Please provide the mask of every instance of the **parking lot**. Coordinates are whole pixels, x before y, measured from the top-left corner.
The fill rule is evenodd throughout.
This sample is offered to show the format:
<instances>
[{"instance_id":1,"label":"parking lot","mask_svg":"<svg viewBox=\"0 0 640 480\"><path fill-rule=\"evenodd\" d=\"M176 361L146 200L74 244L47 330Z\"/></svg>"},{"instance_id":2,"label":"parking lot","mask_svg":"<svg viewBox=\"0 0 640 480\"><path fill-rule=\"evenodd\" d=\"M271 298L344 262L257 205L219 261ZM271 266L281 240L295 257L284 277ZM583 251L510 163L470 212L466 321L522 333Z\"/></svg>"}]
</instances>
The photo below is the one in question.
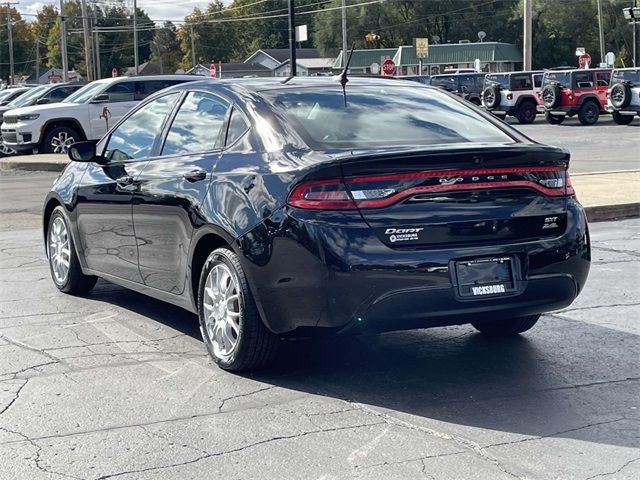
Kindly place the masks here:
<instances>
[{"instance_id":1,"label":"parking lot","mask_svg":"<svg viewBox=\"0 0 640 480\"><path fill-rule=\"evenodd\" d=\"M634 479L640 476L638 397L640 399L638 301L640 241L638 220L592 224L593 264L588 284L578 301L566 310L547 315L528 334L506 340L487 339L466 326L337 339L289 341L273 369L254 375L235 375L221 371L207 358L194 315L102 281L85 299L60 294L52 284L43 251L39 219L40 203L56 174L28 172L0 176L0 292L0 479L90 478L95 479L255 478L542 479ZM559 128L536 124L522 129L540 132ZM636 160L627 155L616 169L625 169ZM597 138L602 128L580 128ZM572 143L572 136L557 139ZM601 168L596 160L590 170ZM568 124L561 131L574 131Z\"/></svg>"}]
</instances>

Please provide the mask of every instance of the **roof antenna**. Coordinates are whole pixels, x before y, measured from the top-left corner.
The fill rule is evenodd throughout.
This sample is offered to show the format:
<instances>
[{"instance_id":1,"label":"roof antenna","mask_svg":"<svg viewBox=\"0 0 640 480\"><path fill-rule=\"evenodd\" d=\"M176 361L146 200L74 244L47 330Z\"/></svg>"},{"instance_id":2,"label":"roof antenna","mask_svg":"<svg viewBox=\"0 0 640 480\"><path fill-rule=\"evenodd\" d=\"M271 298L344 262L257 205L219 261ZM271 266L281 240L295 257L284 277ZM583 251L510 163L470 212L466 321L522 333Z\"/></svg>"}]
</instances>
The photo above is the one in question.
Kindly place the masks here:
<instances>
[{"instance_id":1,"label":"roof antenna","mask_svg":"<svg viewBox=\"0 0 640 480\"><path fill-rule=\"evenodd\" d=\"M340 74L333 77L334 80L339 81L342 86L343 91L344 103L345 109L347 106L346 85L349 80L347 74L355 47L355 42L354 42L350 51L347 61L343 70Z\"/></svg>"}]
</instances>

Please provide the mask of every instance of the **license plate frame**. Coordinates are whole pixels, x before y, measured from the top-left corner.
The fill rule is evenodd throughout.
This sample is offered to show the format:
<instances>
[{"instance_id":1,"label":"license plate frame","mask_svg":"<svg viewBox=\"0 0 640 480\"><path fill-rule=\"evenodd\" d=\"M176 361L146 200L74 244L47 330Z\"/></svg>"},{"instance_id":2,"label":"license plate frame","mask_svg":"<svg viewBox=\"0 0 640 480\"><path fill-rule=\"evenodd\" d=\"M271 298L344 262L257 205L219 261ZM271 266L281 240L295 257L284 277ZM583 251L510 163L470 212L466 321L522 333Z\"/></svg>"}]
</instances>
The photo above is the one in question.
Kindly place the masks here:
<instances>
[{"instance_id":1,"label":"license plate frame","mask_svg":"<svg viewBox=\"0 0 640 480\"><path fill-rule=\"evenodd\" d=\"M503 256L499 257L492 257L460 261L455 261L455 269L457 280L457 285L458 295L463 298L471 298L475 299L490 298L512 294L517 291L515 268L516 263L513 257L509 256Z\"/></svg>"}]
</instances>

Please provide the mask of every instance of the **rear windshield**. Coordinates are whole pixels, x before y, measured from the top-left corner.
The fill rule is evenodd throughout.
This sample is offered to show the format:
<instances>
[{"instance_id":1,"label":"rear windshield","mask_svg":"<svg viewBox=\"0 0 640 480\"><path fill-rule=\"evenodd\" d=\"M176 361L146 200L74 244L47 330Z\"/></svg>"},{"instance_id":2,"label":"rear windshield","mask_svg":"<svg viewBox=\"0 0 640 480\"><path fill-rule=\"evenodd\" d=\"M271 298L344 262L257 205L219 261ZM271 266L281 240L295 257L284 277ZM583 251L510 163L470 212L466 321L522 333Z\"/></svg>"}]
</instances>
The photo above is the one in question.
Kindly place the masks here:
<instances>
[{"instance_id":1,"label":"rear windshield","mask_svg":"<svg viewBox=\"0 0 640 480\"><path fill-rule=\"evenodd\" d=\"M457 78L454 76L435 76L430 78L430 84L436 86L444 87L448 88L452 90L458 90L458 85Z\"/></svg>"},{"instance_id":2,"label":"rear windshield","mask_svg":"<svg viewBox=\"0 0 640 480\"><path fill-rule=\"evenodd\" d=\"M566 72L545 72L543 79L543 87L553 82L566 86L570 86L570 73Z\"/></svg>"},{"instance_id":3,"label":"rear windshield","mask_svg":"<svg viewBox=\"0 0 640 480\"><path fill-rule=\"evenodd\" d=\"M502 88L509 89L509 75L487 75L484 82L485 88L490 86L493 84L499 84Z\"/></svg>"},{"instance_id":4,"label":"rear windshield","mask_svg":"<svg viewBox=\"0 0 640 480\"><path fill-rule=\"evenodd\" d=\"M636 85L640 85L640 69L635 69L633 70L614 70L612 79L612 83L623 81L629 81Z\"/></svg>"},{"instance_id":5,"label":"rear windshield","mask_svg":"<svg viewBox=\"0 0 640 480\"><path fill-rule=\"evenodd\" d=\"M340 86L284 90L265 92L275 104L281 107L290 122L312 148L362 148L371 147L428 145L450 143L487 142L514 143L513 139L481 114L445 93L434 89L399 86L346 86L347 106Z\"/></svg>"}]
</instances>

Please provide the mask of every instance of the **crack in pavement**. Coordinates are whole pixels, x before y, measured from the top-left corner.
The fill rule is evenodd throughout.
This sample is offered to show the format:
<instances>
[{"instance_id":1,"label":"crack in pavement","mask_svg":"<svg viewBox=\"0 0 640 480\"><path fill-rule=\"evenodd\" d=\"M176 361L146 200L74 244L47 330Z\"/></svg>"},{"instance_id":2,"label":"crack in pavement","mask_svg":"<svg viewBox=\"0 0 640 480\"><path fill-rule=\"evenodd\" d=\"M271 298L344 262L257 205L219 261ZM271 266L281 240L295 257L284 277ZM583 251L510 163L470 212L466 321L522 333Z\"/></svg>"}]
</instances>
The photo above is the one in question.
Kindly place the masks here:
<instances>
[{"instance_id":1,"label":"crack in pavement","mask_svg":"<svg viewBox=\"0 0 640 480\"><path fill-rule=\"evenodd\" d=\"M629 466L629 465L638 461L640 461L640 457L627 461L627 462L613 472L609 472L598 474L591 476L584 480L590 480L596 478L609 476L614 475L620 472L625 468Z\"/></svg>"},{"instance_id":2,"label":"crack in pavement","mask_svg":"<svg viewBox=\"0 0 640 480\"><path fill-rule=\"evenodd\" d=\"M29 380L30 379L26 379L24 383L18 388L13 399L0 411L0 416L7 412L12 405L18 400L22 391L27 384Z\"/></svg>"},{"instance_id":3,"label":"crack in pavement","mask_svg":"<svg viewBox=\"0 0 640 480\"><path fill-rule=\"evenodd\" d=\"M218 412L221 412L223 407L226 402L240 398L251 396L261 392L267 391L275 388L277 388L273 385L265 387L247 393L235 395L224 399L221 401L218 407Z\"/></svg>"},{"instance_id":4,"label":"crack in pavement","mask_svg":"<svg viewBox=\"0 0 640 480\"><path fill-rule=\"evenodd\" d=\"M0 373L0 377L11 376L13 377L9 379L4 378L0 378L0 382L12 379L16 379L17 375L39 367L62 363L59 359L58 361L51 361L30 366L14 372Z\"/></svg>"},{"instance_id":5,"label":"crack in pavement","mask_svg":"<svg viewBox=\"0 0 640 480\"><path fill-rule=\"evenodd\" d=\"M450 452L441 454L429 455L397 461L389 462L391 461L386 461L364 466L353 466L354 469L361 470L366 470L376 468L382 466L388 466L401 465L421 461L422 465L421 473L426 476L427 475L432 478L426 471L427 466L425 460L436 458L440 458L459 455L467 453L466 449L455 452Z\"/></svg>"},{"instance_id":6,"label":"crack in pavement","mask_svg":"<svg viewBox=\"0 0 640 480\"><path fill-rule=\"evenodd\" d=\"M255 442L239 447L227 450L221 452L209 453L188 461L163 466L151 467L141 469L122 472L100 476L95 480L104 480L121 476L152 471L163 470L193 464L209 458L213 458L227 455L247 450L259 446L274 442L283 441L299 438L311 435L337 431L362 428L385 424L387 422L382 422L368 423L354 426L338 427L326 429L320 429L308 431L296 434L276 436L263 440Z\"/></svg>"},{"instance_id":7,"label":"crack in pavement","mask_svg":"<svg viewBox=\"0 0 640 480\"><path fill-rule=\"evenodd\" d=\"M615 304L599 305L580 307L573 308L560 310L552 313L557 314L579 311L595 309L606 308L618 307L633 306L640 306L640 303L617 303Z\"/></svg>"}]
</instances>

